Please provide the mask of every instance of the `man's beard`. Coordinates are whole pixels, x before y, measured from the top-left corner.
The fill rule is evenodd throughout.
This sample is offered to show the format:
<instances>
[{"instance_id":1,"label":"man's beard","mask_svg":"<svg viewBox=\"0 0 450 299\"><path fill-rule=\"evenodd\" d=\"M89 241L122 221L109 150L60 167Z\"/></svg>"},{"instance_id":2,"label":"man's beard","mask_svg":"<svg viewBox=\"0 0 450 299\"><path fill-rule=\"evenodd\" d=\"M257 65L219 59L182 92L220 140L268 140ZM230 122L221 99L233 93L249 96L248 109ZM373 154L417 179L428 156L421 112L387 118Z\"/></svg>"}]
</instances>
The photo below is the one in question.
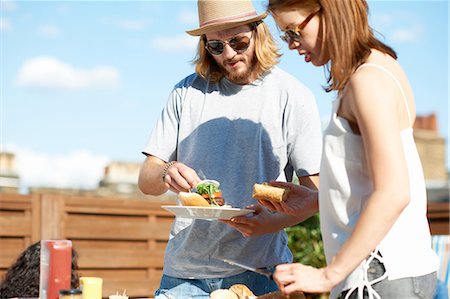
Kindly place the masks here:
<instances>
[{"instance_id":1,"label":"man's beard","mask_svg":"<svg viewBox=\"0 0 450 299\"><path fill-rule=\"evenodd\" d=\"M237 72L237 71L233 72L229 72L223 65L219 65L225 77L230 81L234 83L241 84L247 84L250 77L255 69L257 61L256 56L256 55L252 57L252 60L250 64L245 63L246 67L245 69L246 70Z\"/></svg>"}]
</instances>

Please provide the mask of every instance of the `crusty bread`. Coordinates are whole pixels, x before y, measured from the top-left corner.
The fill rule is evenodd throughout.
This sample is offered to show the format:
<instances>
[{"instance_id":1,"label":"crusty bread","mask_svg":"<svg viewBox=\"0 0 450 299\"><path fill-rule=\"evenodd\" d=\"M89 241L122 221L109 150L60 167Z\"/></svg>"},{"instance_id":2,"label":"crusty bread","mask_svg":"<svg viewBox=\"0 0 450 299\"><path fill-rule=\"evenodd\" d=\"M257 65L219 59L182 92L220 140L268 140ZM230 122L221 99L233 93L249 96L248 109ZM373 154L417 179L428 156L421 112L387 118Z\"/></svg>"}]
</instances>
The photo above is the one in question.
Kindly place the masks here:
<instances>
[{"instance_id":1,"label":"crusty bread","mask_svg":"<svg viewBox=\"0 0 450 299\"><path fill-rule=\"evenodd\" d=\"M233 292L237 295L239 299L246 299L249 297L254 297L255 295L253 293L246 285L242 284L235 284L230 287L229 290Z\"/></svg>"},{"instance_id":2,"label":"crusty bread","mask_svg":"<svg viewBox=\"0 0 450 299\"><path fill-rule=\"evenodd\" d=\"M280 291L275 291L277 292L274 292L266 294L256 297L258 299L286 299L287 297L283 295ZM297 293L295 294L290 294L289 299L304 299L306 298L304 294L302 293Z\"/></svg>"},{"instance_id":3,"label":"crusty bread","mask_svg":"<svg viewBox=\"0 0 450 299\"><path fill-rule=\"evenodd\" d=\"M286 199L289 190L284 188L272 186L267 184L254 184L252 197L258 200L264 200L276 202L280 202Z\"/></svg>"},{"instance_id":4,"label":"crusty bread","mask_svg":"<svg viewBox=\"0 0 450 299\"><path fill-rule=\"evenodd\" d=\"M196 193L186 192L181 192L178 194L178 198L182 206L202 206L209 207L210 205L202 196Z\"/></svg>"},{"instance_id":5,"label":"crusty bread","mask_svg":"<svg viewBox=\"0 0 450 299\"><path fill-rule=\"evenodd\" d=\"M220 289L213 291L210 295L210 299L239 299L239 297L233 292L227 289Z\"/></svg>"}]
</instances>

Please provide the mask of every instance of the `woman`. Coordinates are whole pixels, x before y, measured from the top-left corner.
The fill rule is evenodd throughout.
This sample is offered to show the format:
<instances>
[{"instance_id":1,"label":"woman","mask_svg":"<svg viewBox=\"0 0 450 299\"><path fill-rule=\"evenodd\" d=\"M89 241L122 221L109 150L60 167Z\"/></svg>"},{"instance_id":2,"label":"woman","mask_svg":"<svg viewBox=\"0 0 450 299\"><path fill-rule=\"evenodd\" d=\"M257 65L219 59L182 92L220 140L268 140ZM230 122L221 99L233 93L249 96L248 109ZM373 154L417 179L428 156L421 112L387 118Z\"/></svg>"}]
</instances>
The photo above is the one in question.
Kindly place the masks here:
<instances>
[{"instance_id":1,"label":"woman","mask_svg":"<svg viewBox=\"0 0 450 299\"><path fill-rule=\"evenodd\" d=\"M414 141L412 128L415 118L415 108L412 90L393 50L376 38L368 24L368 8L365 0L269 0L268 8L280 29L284 32L282 38L307 61L316 66L328 65L329 71L327 91L336 91L338 96L333 104L333 111L330 123L324 134L319 194L306 188L282 183L274 183L291 189L290 198L280 204L270 204L266 201L259 202L271 209L293 215L305 213L305 207L312 207L309 211L312 215L318 207L310 203L318 199L321 218L321 226L327 263L326 268L318 269L300 264L278 265L274 277L279 287L286 295L301 291L319 293L331 291L331 298L433 298L436 282L437 258L431 248L429 228L426 216L426 194L422 169Z\"/></svg>"}]
</instances>

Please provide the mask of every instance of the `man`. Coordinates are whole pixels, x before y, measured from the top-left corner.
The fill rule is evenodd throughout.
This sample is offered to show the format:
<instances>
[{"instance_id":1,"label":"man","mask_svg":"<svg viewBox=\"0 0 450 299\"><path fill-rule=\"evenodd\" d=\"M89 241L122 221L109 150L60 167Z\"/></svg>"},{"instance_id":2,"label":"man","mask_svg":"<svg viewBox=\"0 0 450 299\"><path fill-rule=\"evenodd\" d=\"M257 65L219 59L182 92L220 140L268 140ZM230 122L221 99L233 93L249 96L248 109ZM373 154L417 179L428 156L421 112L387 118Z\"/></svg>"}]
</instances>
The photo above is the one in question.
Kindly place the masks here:
<instances>
[{"instance_id":1,"label":"man","mask_svg":"<svg viewBox=\"0 0 450 299\"><path fill-rule=\"evenodd\" d=\"M311 188L316 188L320 161L321 139L320 121L314 97L310 91L294 78L275 66L279 54L267 26L263 21L267 13L258 15L250 0L199 0L198 5L200 27L187 33L200 37L196 62L196 73L187 77L175 86L143 152L147 157L140 172L139 187L145 194L160 195L169 190L175 192L186 191L205 178L219 181L226 204L239 208L250 207L256 211L251 215L236 217L229 221L211 221L176 218L166 250L163 277L155 298L208 298L210 292L239 283L246 284L257 296L276 290L276 285L264 276L224 263L223 258L252 266L269 268L281 263L292 262L292 255L287 246L287 237L283 229L304 220L305 216L294 217L270 212L252 199L252 187L254 183L276 181L291 181L294 171L298 175L300 183Z\"/></svg>"}]
</instances>

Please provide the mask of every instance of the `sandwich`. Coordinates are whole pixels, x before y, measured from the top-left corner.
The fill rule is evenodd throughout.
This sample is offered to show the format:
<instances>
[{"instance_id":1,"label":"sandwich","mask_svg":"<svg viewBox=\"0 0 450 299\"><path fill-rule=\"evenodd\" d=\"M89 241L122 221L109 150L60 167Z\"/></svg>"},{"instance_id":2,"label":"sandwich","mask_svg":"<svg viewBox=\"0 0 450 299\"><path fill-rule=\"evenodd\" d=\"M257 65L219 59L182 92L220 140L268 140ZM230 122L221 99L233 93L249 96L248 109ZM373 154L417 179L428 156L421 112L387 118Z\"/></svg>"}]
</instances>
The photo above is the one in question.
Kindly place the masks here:
<instances>
[{"instance_id":1,"label":"sandwich","mask_svg":"<svg viewBox=\"0 0 450 299\"><path fill-rule=\"evenodd\" d=\"M210 294L210 299L248 299L257 298L254 294L246 285L242 284L234 284L236 285L232 285L229 289L219 289L215 291Z\"/></svg>"},{"instance_id":2,"label":"sandwich","mask_svg":"<svg viewBox=\"0 0 450 299\"><path fill-rule=\"evenodd\" d=\"M279 203L280 202L284 200L285 200L288 195L289 190L285 188L272 186L266 183L262 183L264 184L254 184L253 189L252 197L258 200L263 200L275 202Z\"/></svg>"},{"instance_id":3,"label":"sandwich","mask_svg":"<svg viewBox=\"0 0 450 299\"><path fill-rule=\"evenodd\" d=\"M221 190L219 189L220 183L214 180L203 180L196 185L190 192L181 192L178 194L178 198L183 206L206 206L215 207L224 206L224 201Z\"/></svg>"}]
</instances>

